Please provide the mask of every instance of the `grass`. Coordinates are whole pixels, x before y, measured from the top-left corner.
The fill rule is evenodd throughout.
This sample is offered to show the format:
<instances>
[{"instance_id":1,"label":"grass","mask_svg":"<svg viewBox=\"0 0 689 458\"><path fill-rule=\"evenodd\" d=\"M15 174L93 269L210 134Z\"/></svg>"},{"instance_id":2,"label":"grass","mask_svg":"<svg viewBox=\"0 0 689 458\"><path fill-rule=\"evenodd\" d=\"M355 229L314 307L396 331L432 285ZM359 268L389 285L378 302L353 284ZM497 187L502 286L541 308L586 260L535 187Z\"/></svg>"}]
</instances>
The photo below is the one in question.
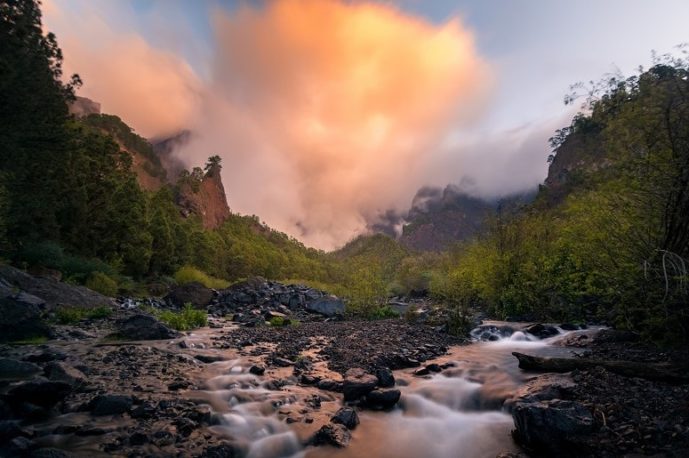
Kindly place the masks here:
<instances>
[{"instance_id":1,"label":"grass","mask_svg":"<svg viewBox=\"0 0 689 458\"><path fill-rule=\"evenodd\" d=\"M190 266L184 266L177 271L174 276L176 282L181 285L193 282L197 282L203 284L205 287L213 289L223 289L229 287L229 282L213 277L194 267Z\"/></svg>"},{"instance_id":2,"label":"grass","mask_svg":"<svg viewBox=\"0 0 689 458\"><path fill-rule=\"evenodd\" d=\"M270 326L276 327L289 326L298 326L301 324L298 320L288 319L281 317L272 317L269 322Z\"/></svg>"},{"instance_id":3,"label":"grass","mask_svg":"<svg viewBox=\"0 0 689 458\"><path fill-rule=\"evenodd\" d=\"M39 345L44 343L48 341L48 338L44 336L35 336L37 337L33 337L15 341L10 342L10 344L15 345Z\"/></svg>"},{"instance_id":4,"label":"grass","mask_svg":"<svg viewBox=\"0 0 689 458\"><path fill-rule=\"evenodd\" d=\"M181 311L159 310L153 310L153 314L161 321L176 330L181 331L186 331L202 327L207 325L207 313L203 310L197 310L187 303Z\"/></svg>"},{"instance_id":5,"label":"grass","mask_svg":"<svg viewBox=\"0 0 689 458\"><path fill-rule=\"evenodd\" d=\"M85 319L101 319L109 317L113 312L111 308L104 306L93 308L77 307L73 306L71 307L63 307L56 310L55 315L55 321L60 324L73 324Z\"/></svg>"}]
</instances>

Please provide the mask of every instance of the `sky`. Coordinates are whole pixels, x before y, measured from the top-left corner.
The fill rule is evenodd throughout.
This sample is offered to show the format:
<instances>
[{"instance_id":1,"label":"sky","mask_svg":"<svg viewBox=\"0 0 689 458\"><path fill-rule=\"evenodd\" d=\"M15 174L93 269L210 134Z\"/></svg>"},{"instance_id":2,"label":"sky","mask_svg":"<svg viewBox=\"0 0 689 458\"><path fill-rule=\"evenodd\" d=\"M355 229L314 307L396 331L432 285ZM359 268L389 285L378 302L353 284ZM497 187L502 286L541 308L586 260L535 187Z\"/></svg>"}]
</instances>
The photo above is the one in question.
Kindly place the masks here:
<instances>
[{"instance_id":1,"label":"sky","mask_svg":"<svg viewBox=\"0 0 689 458\"><path fill-rule=\"evenodd\" d=\"M563 98L573 83L598 79L609 72L633 73L639 65L649 66L653 49L663 54L688 41L689 3L683 0L504 0L486 1L412 0L384 1L302 0L227 1L139 0L43 0L45 29L55 32L64 53L66 74L79 73L85 83L78 93L101 103L103 112L119 115L145 138L161 138L189 128L193 139L175 152L190 166L200 165L213 153L223 157L223 179L232 211L257 215L269 225L316 247L333 250L391 213L405 215L418 188L458 184L475 196L491 198L531 189L543 181L547 173L548 139L556 129L568 124L577 107L564 107Z\"/></svg>"}]
</instances>

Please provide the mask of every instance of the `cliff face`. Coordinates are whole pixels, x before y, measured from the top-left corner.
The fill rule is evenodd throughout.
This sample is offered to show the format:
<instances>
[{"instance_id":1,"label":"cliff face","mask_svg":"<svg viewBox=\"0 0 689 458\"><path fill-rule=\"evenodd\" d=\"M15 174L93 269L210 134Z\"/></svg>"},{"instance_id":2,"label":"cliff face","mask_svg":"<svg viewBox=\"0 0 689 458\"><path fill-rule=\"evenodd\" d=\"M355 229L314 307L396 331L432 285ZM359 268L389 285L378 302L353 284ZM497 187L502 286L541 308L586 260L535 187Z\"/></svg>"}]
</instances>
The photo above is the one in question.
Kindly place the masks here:
<instances>
[{"instance_id":1,"label":"cliff face","mask_svg":"<svg viewBox=\"0 0 689 458\"><path fill-rule=\"evenodd\" d=\"M220 165L213 165L208 170L200 181L187 180L180 183L179 190L176 197L176 201L183 216L188 217L194 215L199 216L205 228L212 229L219 227L230 215L230 211L220 173L221 169Z\"/></svg>"}]
</instances>

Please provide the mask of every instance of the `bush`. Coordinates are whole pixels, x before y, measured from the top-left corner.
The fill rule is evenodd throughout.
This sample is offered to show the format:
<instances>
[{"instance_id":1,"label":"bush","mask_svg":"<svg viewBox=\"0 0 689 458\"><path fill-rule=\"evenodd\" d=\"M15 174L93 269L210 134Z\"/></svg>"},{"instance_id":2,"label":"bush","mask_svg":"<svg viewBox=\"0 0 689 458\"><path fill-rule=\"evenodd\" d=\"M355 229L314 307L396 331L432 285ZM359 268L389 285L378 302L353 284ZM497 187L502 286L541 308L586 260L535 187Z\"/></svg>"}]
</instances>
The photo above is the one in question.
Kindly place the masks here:
<instances>
[{"instance_id":1,"label":"bush","mask_svg":"<svg viewBox=\"0 0 689 458\"><path fill-rule=\"evenodd\" d=\"M230 285L227 281L213 277L194 267L190 266L184 266L177 271L174 276L177 283L181 285L193 282L197 282L202 284L208 288L217 289L223 289Z\"/></svg>"},{"instance_id":2,"label":"bush","mask_svg":"<svg viewBox=\"0 0 689 458\"><path fill-rule=\"evenodd\" d=\"M55 321L60 324L74 324L85 319L101 319L109 317L113 312L111 308L104 306L93 308L77 307L73 306L71 307L62 307L56 310L55 315Z\"/></svg>"},{"instance_id":3,"label":"bush","mask_svg":"<svg viewBox=\"0 0 689 458\"><path fill-rule=\"evenodd\" d=\"M154 315L161 321L173 328L179 331L186 331L205 326L207 325L207 313L203 310L197 310L192 307L190 303L186 303L182 310L177 312L168 310L160 311L154 311Z\"/></svg>"},{"instance_id":4,"label":"bush","mask_svg":"<svg viewBox=\"0 0 689 458\"><path fill-rule=\"evenodd\" d=\"M118 287L116 282L111 278L105 274L101 272L93 272L89 277L85 285L86 287L102 294L106 296L113 297L117 294Z\"/></svg>"}]
</instances>

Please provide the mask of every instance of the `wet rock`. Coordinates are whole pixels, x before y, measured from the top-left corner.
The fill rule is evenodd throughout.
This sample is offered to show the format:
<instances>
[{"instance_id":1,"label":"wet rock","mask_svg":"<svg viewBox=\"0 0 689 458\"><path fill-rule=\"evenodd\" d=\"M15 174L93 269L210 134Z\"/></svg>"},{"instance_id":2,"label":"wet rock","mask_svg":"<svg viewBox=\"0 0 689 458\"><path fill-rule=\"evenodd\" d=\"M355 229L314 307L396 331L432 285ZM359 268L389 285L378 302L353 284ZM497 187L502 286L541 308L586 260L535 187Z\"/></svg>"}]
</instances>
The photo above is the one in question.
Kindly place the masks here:
<instances>
[{"instance_id":1,"label":"wet rock","mask_svg":"<svg viewBox=\"0 0 689 458\"><path fill-rule=\"evenodd\" d=\"M49 380L55 381L59 381L67 383L74 388L80 387L86 384L87 377L79 370L63 362L51 362L45 366L45 374Z\"/></svg>"},{"instance_id":2,"label":"wet rock","mask_svg":"<svg viewBox=\"0 0 689 458\"><path fill-rule=\"evenodd\" d=\"M263 376L266 370L264 366L252 365L249 370L249 373L259 376Z\"/></svg>"},{"instance_id":3,"label":"wet rock","mask_svg":"<svg viewBox=\"0 0 689 458\"><path fill-rule=\"evenodd\" d=\"M358 399L366 395L376 387L378 380L375 376L367 373L362 369L358 368L352 368L346 372L343 386L344 402L359 400Z\"/></svg>"},{"instance_id":4,"label":"wet rock","mask_svg":"<svg viewBox=\"0 0 689 458\"><path fill-rule=\"evenodd\" d=\"M560 334L556 327L545 325L539 323L530 326L524 329L524 331L535 336L540 339L545 339Z\"/></svg>"},{"instance_id":5,"label":"wet rock","mask_svg":"<svg viewBox=\"0 0 689 458\"><path fill-rule=\"evenodd\" d=\"M415 370L413 375L418 376L425 376L430 374L430 372L428 368L426 367L425 367Z\"/></svg>"},{"instance_id":6,"label":"wet rock","mask_svg":"<svg viewBox=\"0 0 689 458\"><path fill-rule=\"evenodd\" d=\"M351 430L355 429L359 422L359 418L357 412L353 408L349 407L341 407L336 413L330 420L333 423L342 424L347 428Z\"/></svg>"},{"instance_id":7,"label":"wet rock","mask_svg":"<svg viewBox=\"0 0 689 458\"><path fill-rule=\"evenodd\" d=\"M191 407L185 414L185 417L190 419L195 422L201 424L210 425L212 422L212 409L207 405L199 405Z\"/></svg>"},{"instance_id":8,"label":"wet rock","mask_svg":"<svg viewBox=\"0 0 689 458\"><path fill-rule=\"evenodd\" d=\"M48 326L41 320L43 301L34 296L21 292L5 297L0 297L0 342L14 341L48 336L50 333Z\"/></svg>"},{"instance_id":9,"label":"wet rock","mask_svg":"<svg viewBox=\"0 0 689 458\"><path fill-rule=\"evenodd\" d=\"M311 301L306 304L306 310L310 312L317 313L329 317L340 316L344 315L345 309L345 305L343 301L335 296L329 295Z\"/></svg>"},{"instance_id":10,"label":"wet rock","mask_svg":"<svg viewBox=\"0 0 689 458\"><path fill-rule=\"evenodd\" d=\"M28 457L31 458L71 458L75 456L63 450L55 448L42 448L31 451Z\"/></svg>"},{"instance_id":11,"label":"wet rock","mask_svg":"<svg viewBox=\"0 0 689 458\"><path fill-rule=\"evenodd\" d=\"M330 379L323 379L318 382L317 386L319 390L338 392L342 392L343 388L343 383Z\"/></svg>"},{"instance_id":12,"label":"wet rock","mask_svg":"<svg viewBox=\"0 0 689 458\"><path fill-rule=\"evenodd\" d=\"M218 355L206 355L201 354L193 356L197 359L202 362L207 364L216 362L225 361L226 359L225 357Z\"/></svg>"},{"instance_id":13,"label":"wet rock","mask_svg":"<svg viewBox=\"0 0 689 458\"><path fill-rule=\"evenodd\" d=\"M118 336L124 339L133 340L161 340L174 338L179 336L179 333L171 329L150 315L138 314L118 322Z\"/></svg>"},{"instance_id":14,"label":"wet rock","mask_svg":"<svg viewBox=\"0 0 689 458\"><path fill-rule=\"evenodd\" d=\"M173 382L168 385L168 390L171 391L177 391L183 389L187 389L191 384L190 382L183 380L178 380Z\"/></svg>"},{"instance_id":15,"label":"wet rock","mask_svg":"<svg viewBox=\"0 0 689 458\"><path fill-rule=\"evenodd\" d=\"M557 399L562 399L569 398L573 393L576 386L574 382L570 376L561 374L544 374L529 381L518 389L511 397L505 401L503 406L508 412L512 412L513 408L516 403L526 403Z\"/></svg>"},{"instance_id":16,"label":"wet rock","mask_svg":"<svg viewBox=\"0 0 689 458\"><path fill-rule=\"evenodd\" d=\"M144 402L133 409L130 413L130 417L137 419L146 419L153 418L156 414L158 410L156 406L149 402Z\"/></svg>"},{"instance_id":17,"label":"wet rock","mask_svg":"<svg viewBox=\"0 0 689 458\"><path fill-rule=\"evenodd\" d=\"M217 445L207 447L201 455L201 458L237 458L243 455L239 449L235 445L228 443L224 443Z\"/></svg>"},{"instance_id":18,"label":"wet rock","mask_svg":"<svg viewBox=\"0 0 689 458\"><path fill-rule=\"evenodd\" d=\"M140 446L145 444L149 442L150 438L149 438L148 434L147 434L143 432L133 432L129 437L129 444L133 446Z\"/></svg>"},{"instance_id":19,"label":"wet rock","mask_svg":"<svg viewBox=\"0 0 689 458\"><path fill-rule=\"evenodd\" d=\"M54 361L62 361L67 359L67 355L59 350L53 349L47 349L38 353L34 353L27 355L23 360L34 363L44 363Z\"/></svg>"},{"instance_id":20,"label":"wet rock","mask_svg":"<svg viewBox=\"0 0 689 458\"><path fill-rule=\"evenodd\" d=\"M443 370L440 365L436 364L437 363L433 363L428 365L427 364L426 369L430 372L432 372L437 373L442 371Z\"/></svg>"},{"instance_id":21,"label":"wet rock","mask_svg":"<svg viewBox=\"0 0 689 458\"><path fill-rule=\"evenodd\" d=\"M376 410L388 410L393 408L397 403L401 396L401 391L394 389L392 390L376 390L372 391L366 395L364 405L369 408Z\"/></svg>"},{"instance_id":22,"label":"wet rock","mask_svg":"<svg viewBox=\"0 0 689 458\"><path fill-rule=\"evenodd\" d=\"M287 367L292 366L296 363L294 361L281 357L272 357L271 360L273 364L279 367Z\"/></svg>"},{"instance_id":23,"label":"wet rock","mask_svg":"<svg viewBox=\"0 0 689 458\"><path fill-rule=\"evenodd\" d=\"M513 407L513 416L515 427L514 435L518 442L529 448L546 453L557 453L567 449L571 451L578 450L581 436L589 434L594 428L594 421L591 412L578 402L555 399L546 401L526 402L518 402Z\"/></svg>"},{"instance_id":24,"label":"wet rock","mask_svg":"<svg viewBox=\"0 0 689 458\"><path fill-rule=\"evenodd\" d=\"M341 448L346 447L349 443L351 439L351 434L345 425L335 423L322 426L314 435L310 440L309 443L316 446L325 445L329 445Z\"/></svg>"},{"instance_id":25,"label":"wet rock","mask_svg":"<svg viewBox=\"0 0 689 458\"><path fill-rule=\"evenodd\" d=\"M42 407L51 407L61 401L72 391L72 387L67 383L59 381L50 381L40 377L34 379L15 386L8 391L8 400L15 403L25 402Z\"/></svg>"},{"instance_id":26,"label":"wet rock","mask_svg":"<svg viewBox=\"0 0 689 458\"><path fill-rule=\"evenodd\" d=\"M5 358L0 358L0 380L14 380L28 378L41 372L41 368L35 364L28 362Z\"/></svg>"},{"instance_id":27,"label":"wet rock","mask_svg":"<svg viewBox=\"0 0 689 458\"><path fill-rule=\"evenodd\" d=\"M133 397L126 395L115 395L109 394L107 395L100 395L94 398L89 404L89 408L93 415L100 416L120 414L129 412L133 404Z\"/></svg>"},{"instance_id":28,"label":"wet rock","mask_svg":"<svg viewBox=\"0 0 689 458\"><path fill-rule=\"evenodd\" d=\"M198 424L192 420L188 418L183 417L175 420L173 423L176 426L178 433L187 438L194 430L198 428Z\"/></svg>"},{"instance_id":29,"label":"wet rock","mask_svg":"<svg viewBox=\"0 0 689 458\"><path fill-rule=\"evenodd\" d=\"M560 328L565 331L570 331L579 330L580 328L579 326L571 323L563 323L559 325L559 329Z\"/></svg>"},{"instance_id":30,"label":"wet rock","mask_svg":"<svg viewBox=\"0 0 689 458\"><path fill-rule=\"evenodd\" d=\"M156 431L153 435L151 439L152 442L159 447L164 447L175 443L175 437L173 433L167 429Z\"/></svg>"},{"instance_id":31,"label":"wet rock","mask_svg":"<svg viewBox=\"0 0 689 458\"><path fill-rule=\"evenodd\" d=\"M163 299L167 302L175 307L180 308L189 302L194 308L201 309L205 309L211 302L214 296L214 292L199 282L192 282L178 286L171 290L169 294Z\"/></svg>"},{"instance_id":32,"label":"wet rock","mask_svg":"<svg viewBox=\"0 0 689 458\"><path fill-rule=\"evenodd\" d=\"M380 367L376 369L377 385L384 388L393 387L395 384L395 380L394 376L392 372L389 368L384 367Z\"/></svg>"},{"instance_id":33,"label":"wet rock","mask_svg":"<svg viewBox=\"0 0 689 458\"><path fill-rule=\"evenodd\" d=\"M18 420L4 420L0 422L0 443L6 442L16 437L23 436L29 437L30 435L28 432L22 429Z\"/></svg>"},{"instance_id":34,"label":"wet rock","mask_svg":"<svg viewBox=\"0 0 689 458\"><path fill-rule=\"evenodd\" d=\"M596 334L593 340L595 344L610 343L636 342L640 340L640 335L630 331L623 330L609 329L603 329Z\"/></svg>"}]
</instances>

